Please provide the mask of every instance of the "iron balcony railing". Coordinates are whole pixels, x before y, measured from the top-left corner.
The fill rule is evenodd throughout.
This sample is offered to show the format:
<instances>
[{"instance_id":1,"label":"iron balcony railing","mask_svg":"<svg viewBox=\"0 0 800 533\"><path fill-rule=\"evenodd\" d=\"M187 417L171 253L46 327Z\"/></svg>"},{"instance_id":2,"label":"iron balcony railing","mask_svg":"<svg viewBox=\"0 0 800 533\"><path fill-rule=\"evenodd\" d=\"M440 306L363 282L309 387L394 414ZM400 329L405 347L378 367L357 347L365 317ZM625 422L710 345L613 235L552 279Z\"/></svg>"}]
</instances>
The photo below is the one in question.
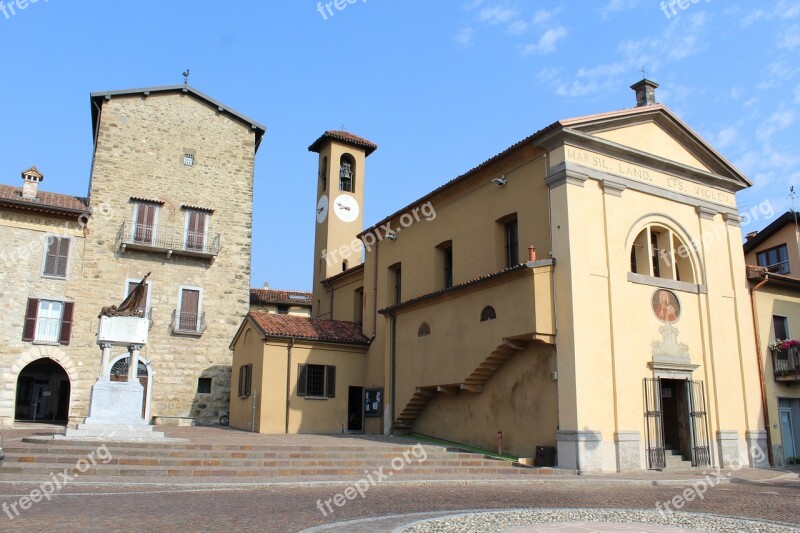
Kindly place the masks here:
<instances>
[{"instance_id":1,"label":"iron balcony railing","mask_svg":"<svg viewBox=\"0 0 800 533\"><path fill-rule=\"evenodd\" d=\"M772 349L774 372L776 381L800 381L800 347L793 346L786 350Z\"/></svg>"},{"instance_id":2,"label":"iron balcony railing","mask_svg":"<svg viewBox=\"0 0 800 533\"><path fill-rule=\"evenodd\" d=\"M196 313L182 312L177 309L173 311L170 328L173 333L195 335L201 335L206 329L204 313Z\"/></svg>"},{"instance_id":3,"label":"iron balcony railing","mask_svg":"<svg viewBox=\"0 0 800 533\"><path fill-rule=\"evenodd\" d=\"M123 253L128 249L147 250L165 252L170 257L172 254L212 258L218 255L220 250L220 234L216 233L190 231L183 228L164 226L157 226L133 223L127 221L122 224L118 236L118 245Z\"/></svg>"},{"instance_id":4,"label":"iron balcony railing","mask_svg":"<svg viewBox=\"0 0 800 533\"><path fill-rule=\"evenodd\" d=\"M788 260L781 262L766 267L769 272L775 274L784 275L788 275L790 272L790 265Z\"/></svg>"}]
</instances>

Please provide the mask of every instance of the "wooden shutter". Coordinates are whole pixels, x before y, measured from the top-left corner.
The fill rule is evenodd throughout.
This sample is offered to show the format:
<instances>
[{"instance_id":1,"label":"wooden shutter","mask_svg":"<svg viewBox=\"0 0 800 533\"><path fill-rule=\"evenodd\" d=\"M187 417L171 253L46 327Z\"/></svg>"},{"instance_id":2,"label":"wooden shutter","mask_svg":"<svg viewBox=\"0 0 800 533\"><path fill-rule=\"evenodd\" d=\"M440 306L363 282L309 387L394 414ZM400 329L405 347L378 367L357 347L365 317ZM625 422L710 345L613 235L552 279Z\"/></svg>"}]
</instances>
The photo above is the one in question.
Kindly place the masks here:
<instances>
[{"instance_id":1,"label":"wooden shutter","mask_svg":"<svg viewBox=\"0 0 800 533\"><path fill-rule=\"evenodd\" d=\"M138 242L151 243L153 235L153 227L155 220L156 206L154 205L143 203L137 204L134 238L134 240Z\"/></svg>"},{"instance_id":2,"label":"wooden shutter","mask_svg":"<svg viewBox=\"0 0 800 533\"><path fill-rule=\"evenodd\" d=\"M63 305L63 309L59 342L63 345L68 345L70 341L73 321L74 303L72 302L65 302Z\"/></svg>"},{"instance_id":3,"label":"wooden shutter","mask_svg":"<svg viewBox=\"0 0 800 533\"><path fill-rule=\"evenodd\" d=\"M66 278L70 246L70 239L66 238L57 238L58 245L57 250L56 270L55 275Z\"/></svg>"},{"instance_id":4,"label":"wooden shutter","mask_svg":"<svg viewBox=\"0 0 800 533\"><path fill-rule=\"evenodd\" d=\"M206 213L196 212L188 212L187 233L187 248L195 250L203 250L205 243Z\"/></svg>"},{"instance_id":5,"label":"wooden shutter","mask_svg":"<svg viewBox=\"0 0 800 533\"><path fill-rule=\"evenodd\" d=\"M179 329L186 331L196 331L198 328L199 290L185 289L182 292L180 313L179 322Z\"/></svg>"},{"instance_id":6,"label":"wooden shutter","mask_svg":"<svg viewBox=\"0 0 800 533\"><path fill-rule=\"evenodd\" d=\"M297 391L297 396L306 396L307 383L307 366L304 364L299 364L298 368Z\"/></svg>"},{"instance_id":7,"label":"wooden shutter","mask_svg":"<svg viewBox=\"0 0 800 533\"><path fill-rule=\"evenodd\" d=\"M244 365L240 367L239 373L238 394L239 398L243 398L244 396L243 391L244 393L245 371L246 366Z\"/></svg>"},{"instance_id":8,"label":"wooden shutter","mask_svg":"<svg viewBox=\"0 0 800 533\"><path fill-rule=\"evenodd\" d=\"M47 239L48 245L45 258L44 273L46 275L56 275L59 251L58 253L59 243L59 239L56 237L52 236Z\"/></svg>"},{"instance_id":9,"label":"wooden shutter","mask_svg":"<svg viewBox=\"0 0 800 533\"><path fill-rule=\"evenodd\" d=\"M250 397L252 390L252 383L253 365L249 364L245 366L246 370L245 375L246 373L245 386L245 395Z\"/></svg>"},{"instance_id":10,"label":"wooden shutter","mask_svg":"<svg viewBox=\"0 0 800 533\"><path fill-rule=\"evenodd\" d=\"M39 299L28 299L26 311L25 320L23 331L23 341L32 342L35 337L36 326L39 304Z\"/></svg>"},{"instance_id":11,"label":"wooden shutter","mask_svg":"<svg viewBox=\"0 0 800 533\"><path fill-rule=\"evenodd\" d=\"M329 398L335 398L336 367L335 366L326 366L326 396Z\"/></svg>"}]
</instances>

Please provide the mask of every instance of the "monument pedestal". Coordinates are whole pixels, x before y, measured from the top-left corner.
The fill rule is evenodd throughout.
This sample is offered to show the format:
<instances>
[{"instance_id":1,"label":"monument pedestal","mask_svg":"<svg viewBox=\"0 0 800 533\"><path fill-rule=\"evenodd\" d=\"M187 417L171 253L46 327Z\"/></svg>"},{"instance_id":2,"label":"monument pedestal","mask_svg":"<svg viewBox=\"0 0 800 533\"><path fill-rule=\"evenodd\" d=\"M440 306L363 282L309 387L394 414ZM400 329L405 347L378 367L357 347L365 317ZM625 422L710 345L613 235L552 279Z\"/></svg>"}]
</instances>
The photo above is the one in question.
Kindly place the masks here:
<instances>
[{"instance_id":1,"label":"monument pedestal","mask_svg":"<svg viewBox=\"0 0 800 533\"><path fill-rule=\"evenodd\" d=\"M138 381L130 382L97 381L92 387L89 416L84 423L80 424L75 428L68 428L63 436L56 437L68 440L85 439L119 440L134 441L164 439L164 433L153 431L153 426L149 425L141 416L141 412L144 389Z\"/></svg>"}]
</instances>

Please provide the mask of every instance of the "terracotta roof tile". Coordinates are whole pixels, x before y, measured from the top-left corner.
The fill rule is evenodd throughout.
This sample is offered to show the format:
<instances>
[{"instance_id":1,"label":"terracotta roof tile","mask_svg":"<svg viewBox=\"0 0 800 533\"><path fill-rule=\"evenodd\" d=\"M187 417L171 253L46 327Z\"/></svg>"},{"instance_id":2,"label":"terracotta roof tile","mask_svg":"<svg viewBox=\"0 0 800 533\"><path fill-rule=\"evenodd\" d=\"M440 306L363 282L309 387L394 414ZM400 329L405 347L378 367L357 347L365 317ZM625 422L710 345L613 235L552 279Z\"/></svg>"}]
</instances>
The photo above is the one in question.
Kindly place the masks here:
<instances>
[{"instance_id":1,"label":"terracotta roof tile","mask_svg":"<svg viewBox=\"0 0 800 533\"><path fill-rule=\"evenodd\" d=\"M251 312L248 316L262 331L266 336L291 337L299 339L323 341L367 346L370 342L361 332L361 324L350 322L320 319L298 316L276 314L265 312Z\"/></svg>"},{"instance_id":2,"label":"terracotta roof tile","mask_svg":"<svg viewBox=\"0 0 800 533\"><path fill-rule=\"evenodd\" d=\"M368 156L374 152L378 147L375 143L346 131L336 130L328 130L309 147L309 151L319 153L322 146L328 139L336 140L359 147L365 148L366 156Z\"/></svg>"},{"instance_id":3,"label":"terracotta roof tile","mask_svg":"<svg viewBox=\"0 0 800 533\"><path fill-rule=\"evenodd\" d=\"M48 192L39 190L35 199L27 199L22 196L22 188L6 185L0 185L0 202L8 205L12 205L21 209L43 212L69 212L86 213L90 212L88 205L88 200L84 198L61 194Z\"/></svg>"},{"instance_id":4,"label":"terracotta roof tile","mask_svg":"<svg viewBox=\"0 0 800 533\"><path fill-rule=\"evenodd\" d=\"M305 305L311 306L312 301L312 294L308 292L262 289L250 289L250 304L282 304Z\"/></svg>"}]
</instances>

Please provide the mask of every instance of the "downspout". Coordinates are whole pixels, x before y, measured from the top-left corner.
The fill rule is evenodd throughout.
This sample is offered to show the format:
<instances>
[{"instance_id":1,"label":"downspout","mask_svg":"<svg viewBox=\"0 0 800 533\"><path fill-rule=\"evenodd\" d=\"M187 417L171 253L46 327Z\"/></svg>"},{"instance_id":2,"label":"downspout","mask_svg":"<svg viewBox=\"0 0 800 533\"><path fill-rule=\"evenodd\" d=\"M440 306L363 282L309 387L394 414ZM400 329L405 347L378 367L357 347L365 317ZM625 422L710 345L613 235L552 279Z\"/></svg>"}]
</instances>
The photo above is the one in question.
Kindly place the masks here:
<instances>
[{"instance_id":1,"label":"downspout","mask_svg":"<svg viewBox=\"0 0 800 533\"><path fill-rule=\"evenodd\" d=\"M771 434L766 391L764 365L763 361L760 334L760 330L755 295L755 291L767 284L769 280L768 275L765 273L763 281L750 288L751 305L752 309L755 331L755 338L761 395L762 404L762 408L764 412L764 420L766 432L768 458L770 466L774 466L773 459Z\"/></svg>"},{"instance_id":2,"label":"downspout","mask_svg":"<svg viewBox=\"0 0 800 533\"><path fill-rule=\"evenodd\" d=\"M295 342L295 337L292 337L287 346L287 360L286 383L286 395L285 418L285 434L289 434L289 425L290 403L291 394L290 381L292 349Z\"/></svg>"},{"instance_id":3,"label":"downspout","mask_svg":"<svg viewBox=\"0 0 800 533\"><path fill-rule=\"evenodd\" d=\"M390 314L391 326L391 340L390 355L391 377L391 422L390 431L393 436L394 432L395 412L396 386L395 388L396 380L396 318L393 312Z\"/></svg>"},{"instance_id":4,"label":"downspout","mask_svg":"<svg viewBox=\"0 0 800 533\"><path fill-rule=\"evenodd\" d=\"M372 338L376 337L377 330L378 310L378 306L377 302L378 296L378 278L379 250L380 240L375 245L374 272L373 301L373 327Z\"/></svg>"}]
</instances>

